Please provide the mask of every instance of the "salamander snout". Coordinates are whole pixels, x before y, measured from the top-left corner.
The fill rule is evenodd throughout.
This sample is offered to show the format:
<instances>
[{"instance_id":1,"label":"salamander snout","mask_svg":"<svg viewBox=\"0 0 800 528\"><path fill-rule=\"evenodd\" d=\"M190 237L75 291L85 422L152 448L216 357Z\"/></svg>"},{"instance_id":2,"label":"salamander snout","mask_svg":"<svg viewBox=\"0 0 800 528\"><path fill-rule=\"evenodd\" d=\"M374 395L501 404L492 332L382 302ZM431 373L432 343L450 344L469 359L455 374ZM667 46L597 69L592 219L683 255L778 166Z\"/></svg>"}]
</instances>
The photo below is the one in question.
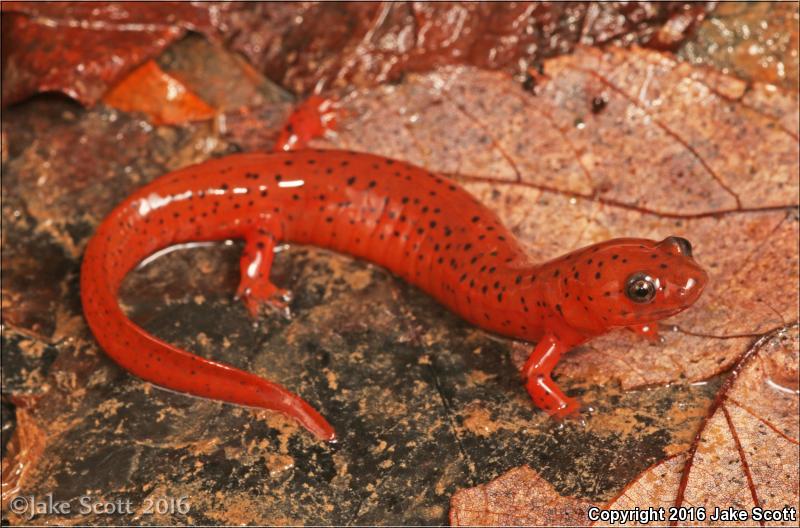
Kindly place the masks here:
<instances>
[{"instance_id":1,"label":"salamander snout","mask_svg":"<svg viewBox=\"0 0 800 528\"><path fill-rule=\"evenodd\" d=\"M656 283L657 293L654 297L653 302L656 306L653 312L658 314L679 311L693 304L700 296L709 278L705 270L694 260L692 246L687 239L676 236L669 236L656 245L656 251L650 254L642 262L643 267ZM637 291L632 290L633 293L641 293Z\"/></svg>"}]
</instances>

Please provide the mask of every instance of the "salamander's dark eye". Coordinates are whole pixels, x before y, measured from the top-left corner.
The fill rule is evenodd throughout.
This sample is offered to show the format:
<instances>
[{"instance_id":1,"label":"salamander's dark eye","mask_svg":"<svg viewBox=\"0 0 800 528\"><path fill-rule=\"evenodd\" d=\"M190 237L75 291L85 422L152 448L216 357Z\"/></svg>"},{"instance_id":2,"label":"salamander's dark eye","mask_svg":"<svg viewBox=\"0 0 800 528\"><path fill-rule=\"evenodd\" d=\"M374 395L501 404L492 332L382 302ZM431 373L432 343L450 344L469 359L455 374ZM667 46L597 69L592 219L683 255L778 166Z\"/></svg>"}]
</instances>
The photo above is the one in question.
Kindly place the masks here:
<instances>
[{"instance_id":1,"label":"salamander's dark eye","mask_svg":"<svg viewBox=\"0 0 800 528\"><path fill-rule=\"evenodd\" d=\"M686 239L681 237L674 236L670 236L665 239L662 243L668 243L674 245L677 249L679 253L685 256L691 257L693 256L691 243Z\"/></svg>"},{"instance_id":2,"label":"salamander's dark eye","mask_svg":"<svg viewBox=\"0 0 800 528\"><path fill-rule=\"evenodd\" d=\"M625 293L628 298L634 302L639 303L647 303L652 301L655 296L657 288L652 278L646 274L641 272L637 272L628 277L626 282Z\"/></svg>"}]
</instances>

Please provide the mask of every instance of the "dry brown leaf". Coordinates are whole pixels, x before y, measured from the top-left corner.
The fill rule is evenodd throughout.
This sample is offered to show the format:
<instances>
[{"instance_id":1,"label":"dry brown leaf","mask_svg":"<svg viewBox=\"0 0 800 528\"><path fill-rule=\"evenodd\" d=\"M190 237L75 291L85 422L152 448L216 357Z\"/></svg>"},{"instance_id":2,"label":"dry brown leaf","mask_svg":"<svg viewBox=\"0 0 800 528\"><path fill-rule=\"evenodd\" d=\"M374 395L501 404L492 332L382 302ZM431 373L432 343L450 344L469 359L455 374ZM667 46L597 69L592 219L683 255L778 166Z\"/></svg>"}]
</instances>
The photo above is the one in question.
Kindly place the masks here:
<instances>
[{"instance_id":1,"label":"dry brown leaf","mask_svg":"<svg viewBox=\"0 0 800 528\"><path fill-rule=\"evenodd\" d=\"M789 93L778 96L758 85L749 93L737 79L687 65L661 53L639 49L584 50L546 62L535 94L529 94L502 74L459 68L446 69L434 74L409 77L406 83L352 96L342 103L346 115L337 138L323 145L381 153L459 177L473 193L502 217L536 258L551 258L580 246L619 236L662 238L669 235L685 236L695 245L697 259L709 270L711 281L698 305L665 323L665 342L651 346L629 333L616 332L593 341L564 358L560 373L598 383L616 380L628 388L681 380L700 381L729 368L755 337L797 319L797 282L786 278L796 277L798 221L792 210L798 195L797 167L800 162L797 138L781 115L796 115L797 99Z\"/></svg>"},{"instance_id":2,"label":"dry brown leaf","mask_svg":"<svg viewBox=\"0 0 800 528\"><path fill-rule=\"evenodd\" d=\"M792 205L799 191L795 171L798 161L797 134L775 125L775 116L795 113L797 98L771 99L772 112L758 111L737 101L745 94L744 84L734 79L682 63L668 55L641 49L626 50L582 48L574 54L547 61L534 97L527 95L505 75L462 68L445 69L398 86L354 95L346 109L360 116L344 130L338 143L360 149L400 155L441 172L484 177L491 181L506 180L529 186L595 199L600 203L680 218L730 211ZM743 148L748 139L770 147L762 149ZM720 83L733 84L724 97L718 93Z\"/></svg>"},{"instance_id":3,"label":"dry brown leaf","mask_svg":"<svg viewBox=\"0 0 800 528\"><path fill-rule=\"evenodd\" d=\"M559 495L552 486L529 467L521 466L510 471L489 483L457 492L451 499L450 522L452 526L581 526L586 524L586 510L592 503Z\"/></svg>"},{"instance_id":4,"label":"dry brown leaf","mask_svg":"<svg viewBox=\"0 0 800 528\"><path fill-rule=\"evenodd\" d=\"M798 383L798 358L800 353L798 327L789 328L760 339L739 362L719 394L689 451L666 460L646 472L605 507L611 509L625 509L654 507L694 509L696 524L733 524L709 522L716 507L724 510L730 507L752 514L754 508L777 510L794 507L795 518L767 525L796 526L800 486L798 441L800 437L800 387ZM759 524L759 520L749 516L741 525ZM707 520L698 518L699 508L708 516Z\"/></svg>"}]
</instances>

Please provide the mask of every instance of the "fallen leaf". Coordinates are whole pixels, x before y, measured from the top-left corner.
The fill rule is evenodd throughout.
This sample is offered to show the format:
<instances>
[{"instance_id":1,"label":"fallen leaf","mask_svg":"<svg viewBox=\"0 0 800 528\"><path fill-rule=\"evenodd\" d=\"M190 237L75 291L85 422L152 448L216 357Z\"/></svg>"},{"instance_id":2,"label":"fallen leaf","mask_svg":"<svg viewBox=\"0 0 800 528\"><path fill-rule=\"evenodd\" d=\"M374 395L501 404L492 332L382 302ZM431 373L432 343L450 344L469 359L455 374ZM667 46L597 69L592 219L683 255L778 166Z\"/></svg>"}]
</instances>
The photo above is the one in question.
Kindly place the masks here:
<instances>
[{"instance_id":1,"label":"fallen leaf","mask_svg":"<svg viewBox=\"0 0 800 528\"><path fill-rule=\"evenodd\" d=\"M281 131L284 124L293 111L293 105L286 103L270 104L253 108L247 107L235 111L225 112L221 121L220 134L223 139L240 147L245 151L271 151Z\"/></svg>"},{"instance_id":2,"label":"fallen leaf","mask_svg":"<svg viewBox=\"0 0 800 528\"><path fill-rule=\"evenodd\" d=\"M214 7L197 6L183 2L163 2L142 4L133 2L9 2L2 3L3 37L2 105L13 104L39 92L58 91L81 102L84 106L92 106L117 82L138 65L155 56L190 29L211 31Z\"/></svg>"},{"instance_id":3,"label":"fallen leaf","mask_svg":"<svg viewBox=\"0 0 800 528\"><path fill-rule=\"evenodd\" d=\"M798 89L799 73L798 40L799 36L800 8L796 2L721 2L715 10L696 28L697 36L679 50L679 56L696 64L705 64L747 80L775 84L796 93Z\"/></svg>"},{"instance_id":4,"label":"fallen leaf","mask_svg":"<svg viewBox=\"0 0 800 528\"><path fill-rule=\"evenodd\" d=\"M215 110L177 79L164 72L155 61L150 60L135 70L112 88L104 97L104 101L111 106L126 112L141 112L148 116L149 121L156 125L173 124L210 119L215 115Z\"/></svg>"},{"instance_id":5,"label":"fallen leaf","mask_svg":"<svg viewBox=\"0 0 800 528\"><path fill-rule=\"evenodd\" d=\"M166 73L179 80L219 112L234 111L245 108L257 107L281 101L290 102L294 99L286 92L259 73L243 58L237 53L227 50L221 45L198 34L190 34L170 46L155 60Z\"/></svg>"},{"instance_id":6,"label":"fallen leaf","mask_svg":"<svg viewBox=\"0 0 800 528\"><path fill-rule=\"evenodd\" d=\"M167 125L206 120L229 111L233 120L243 112L253 108L274 107L273 102L292 100L288 94L262 76L240 57L199 35L190 35L171 45L158 59L150 60L138 68L110 90L103 98L104 102L123 111L144 113L153 125ZM227 129L227 120L223 117L214 125L219 125L224 133Z\"/></svg>"},{"instance_id":7,"label":"fallen leaf","mask_svg":"<svg viewBox=\"0 0 800 528\"><path fill-rule=\"evenodd\" d=\"M323 2L267 4L236 6L222 13L228 44L242 53L265 74L296 93L318 92L322 88L372 85L400 79L404 73L431 70L443 65L462 64L519 74L548 57L570 52L576 44L648 43L661 48L673 48L683 40L712 7L712 3L602 2L572 3L480 3L348 2L333 4Z\"/></svg>"},{"instance_id":8,"label":"fallen leaf","mask_svg":"<svg viewBox=\"0 0 800 528\"><path fill-rule=\"evenodd\" d=\"M594 506L594 516L602 510L624 511L663 509L662 517L649 522L629 521L625 525L667 524L672 509L678 509L677 524L708 525L715 508L744 510L750 515L754 508L784 511L797 507L800 486L798 439L800 435L800 387L798 383L798 362L800 358L800 336L797 325L777 331L757 341L740 359L719 391L689 450L670 457L641 474L616 497L604 505L558 494L549 483L527 466L515 468L491 482L457 492L451 500L450 521L454 525L586 525L590 519L589 508ZM783 521L767 525L796 526L796 518L786 517ZM618 521L598 523L604 526L620 525ZM757 524L749 516L747 525Z\"/></svg>"},{"instance_id":9,"label":"fallen leaf","mask_svg":"<svg viewBox=\"0 0 800 528\"><path fill-rule=\"evenodd\" d=\"M696 516L700 507L710 517L717 506L722 510L731 507L751 513L756 508L775 510L795 508L795 519L787 518L767 525L797 526L796 514L800 492L800 452L798 448L800 437L800 387L798 383L798 364L800 352L800 336L796 325L788 329L777 331L757 341L739 361L718 394L689 451L666 460L646 472L605 506L609 509L625 509L655 507L692 509ZM696 524L707 525L708 520L695 517ZM746 525L757 524L751 516Z\"/></svg>"},{"instance_id":10,"label":"fallen leaf","mask_svg":"<svg viewBox=\"0 0 800 528\"><path fill-rule=\"evenodd\" d=\"M39 229L51 232L72 253L78 254L77 242L64 227L73 212L79 211L86 218L99 219L108 212L108 204L121 199L134 186L167 170L173 163L176 167L192 163L192 159L175 159L174 145L188 143L197 156L214 144L194 145L190 138L200 129L190 125L181 128L161 129L161 134L154 134L152 125L138 116L126 114L106 107L84 119L79 119L77 128L73 123L56 123L47 131L36 136L32 143L28 145L23 154L9 163L37 167L36 176L19 188L29 213L38 221ZM57 152L58 165L42 163L42 159L49 157ZM162 166L147 166L145 174L139 168L148 163L143 160L153 160ZM91 196L85 192L87 186L94 188L99 195ZM22 169L18 174L33 174ZM123 150L118 147L121 142L126 146Z\"/></svg>"},{"instance_id":11,"label":"fallen leaf","mask_svg":"<svg viewBox=\"0 0 800 528\"><path fill-rule=\"evenodd\" d=\"M638 49L583 50L547 61L535 94L528 94L504 74L461 68L444 69L434 74L411 76L402 84L353 94L342 103L345 114L337 138L316 145L373 152L405 160L456 177L500 215L536 258L553 258L578 247L614 237L635 236L658 239L671 235L686 236L695 246L696 259L709 270L711 282L695 307L663 323L664 344L650 345L628 332L615 332L594 340L565 357L557 373L597 383L617 381L626 389L683 380L699 381L729 369L754 337L797 320L797 257L798 219L794 211L798 194L797 167L800 163L797 139L772 116L796 113L797 99L789 95L760 99L761 110L740 102L745 90L737 91L738 80L694 68L662 53ZM729 87L725 98L707 85ZM526 357L514 358L520 366Z\"/></svg>"},{"instance_id":12,"label":"fallen leaf","mask_svg":"<svg viewBox=\"0 0 800 528\"><path fill-rule=\"evenodd\" d=\"M449 519L451 526L586 526L586 512L591 503L558 494L548 482L526 465L513 469L489 483L458 491L451 499L450 515Z\"/></svg>"},{"instance_id":13,"label":"fallen leaf","mask_svg":"<svg viewBox=\"0 0 800 528\"><path fill-rule=\"evenodd\" d=\"M399 78L405 71L429 70L443 64L470 64L489 69L502 69L518 73L549 56L569 52L574 45L640 42L664 49L674 49L704 17L714 3L639 3L513 4L315 3L251 4L163 2L146 4L110 2L50 2L48 6L35 2L13 1L3 3L4 60L2 101L5 106L43 91L60 91L90 107L127 74L192 29L213 38L222 38L286 87L304 93L332 86L375 84Z\"/></svg>"}]
</instances>

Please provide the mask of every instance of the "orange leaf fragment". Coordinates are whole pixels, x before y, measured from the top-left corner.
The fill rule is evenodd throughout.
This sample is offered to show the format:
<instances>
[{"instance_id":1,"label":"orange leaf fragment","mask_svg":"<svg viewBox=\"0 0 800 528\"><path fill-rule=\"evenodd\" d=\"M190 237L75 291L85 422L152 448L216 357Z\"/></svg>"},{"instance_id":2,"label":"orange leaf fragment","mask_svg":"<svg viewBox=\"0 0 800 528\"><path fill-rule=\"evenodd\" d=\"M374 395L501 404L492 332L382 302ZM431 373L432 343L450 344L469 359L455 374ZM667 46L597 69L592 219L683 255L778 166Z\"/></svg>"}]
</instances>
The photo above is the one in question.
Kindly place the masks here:
<instances>
[{"instance_id":1,"label":"orange leaf fragment","mask_svg":"<svg viewBox=\"0 0 800 528\"><path fill-rule=\"evenodd\" d=\"M169 125L211 119L216 111L175 78L164 72L154 60L149 60L126 77L106 94L103 101L114 107L127 112L140 112L146 114L151 122L156 125Z\"/></svg>"}]
</instances>

